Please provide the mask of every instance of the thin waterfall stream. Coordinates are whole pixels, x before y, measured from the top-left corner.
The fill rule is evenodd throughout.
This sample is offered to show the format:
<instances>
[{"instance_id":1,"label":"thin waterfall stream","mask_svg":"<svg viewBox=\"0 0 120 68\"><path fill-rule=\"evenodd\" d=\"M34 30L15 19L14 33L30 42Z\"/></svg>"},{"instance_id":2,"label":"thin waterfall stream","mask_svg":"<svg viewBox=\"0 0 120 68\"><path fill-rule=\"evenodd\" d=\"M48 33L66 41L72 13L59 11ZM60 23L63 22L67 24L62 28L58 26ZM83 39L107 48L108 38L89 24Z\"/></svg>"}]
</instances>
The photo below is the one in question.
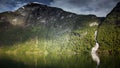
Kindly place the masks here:
<instances>
[{"instance_id":1,"label":"thin waterfall stream","mask_svg":"<svg viewBox=\"0 0 120 68\"><path fill-rule=\"evenodd\" d=\"M100 65L100 59L96 52L97 52L97 51L99 47L99 43L97 41L97 35L98 31L95 31L95 35L94 33L95 37L96 45L93 47L91 53L93 61L95 61L97 64L96 68Z\"/></svg>"}]
</instances>

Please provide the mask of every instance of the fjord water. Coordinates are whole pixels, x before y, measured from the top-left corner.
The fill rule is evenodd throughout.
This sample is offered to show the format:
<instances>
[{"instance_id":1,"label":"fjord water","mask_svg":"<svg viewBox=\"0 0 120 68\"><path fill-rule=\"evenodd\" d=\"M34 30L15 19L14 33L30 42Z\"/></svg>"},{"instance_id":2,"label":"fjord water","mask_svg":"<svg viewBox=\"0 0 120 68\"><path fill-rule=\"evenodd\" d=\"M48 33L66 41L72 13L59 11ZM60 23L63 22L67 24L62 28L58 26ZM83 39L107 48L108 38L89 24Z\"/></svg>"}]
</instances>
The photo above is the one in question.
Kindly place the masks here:
<instances>
[{"instance_id":1,"label":"fjord water","mask_svg":"<svg viewBox=\"0 0 120 68\"><path fill-rule=\"evenodd\" d=\"M66 55L50 54L46 55L36 54L0 54L0 68L119 68L120 61L118 60L120 60L120 56L115 56L109 55L111 56L105 55L103 55L99 56L101 62L100 63L98 67L97 64L97 63L93 61L91 55L87 54L83 55L84 54L72 55Z\"/></svg>"}]
</instances>

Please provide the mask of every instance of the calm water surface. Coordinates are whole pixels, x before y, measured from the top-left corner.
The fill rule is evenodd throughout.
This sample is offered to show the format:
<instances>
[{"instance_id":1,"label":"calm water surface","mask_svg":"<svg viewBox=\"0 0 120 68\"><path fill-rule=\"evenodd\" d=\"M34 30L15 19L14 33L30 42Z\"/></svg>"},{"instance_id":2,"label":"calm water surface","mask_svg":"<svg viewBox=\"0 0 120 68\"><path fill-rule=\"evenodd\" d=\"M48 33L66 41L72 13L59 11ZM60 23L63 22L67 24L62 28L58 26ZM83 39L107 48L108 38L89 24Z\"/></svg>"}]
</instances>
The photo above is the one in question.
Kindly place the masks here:
<instances>
[{"instance_id":1,"label":"calm water surface","mask_svg":"<svg viewBox=\"0 0 120 68\"><path fill-rule=\"evenodd\" d=\"M31 54L26 54L28 55L24 54L0 54L0 68L120 68L120 56L116 56L110 55L109 56L103 55L99 56L100 59L100 63L98 67L97 64L95 61L94 62L91 55L82 55L84 54L80 55L82 54L76 55L57 55L51 54L45 55L35 54L37 55L33 54L35 55Z\"/></svg>"}]
</instances>

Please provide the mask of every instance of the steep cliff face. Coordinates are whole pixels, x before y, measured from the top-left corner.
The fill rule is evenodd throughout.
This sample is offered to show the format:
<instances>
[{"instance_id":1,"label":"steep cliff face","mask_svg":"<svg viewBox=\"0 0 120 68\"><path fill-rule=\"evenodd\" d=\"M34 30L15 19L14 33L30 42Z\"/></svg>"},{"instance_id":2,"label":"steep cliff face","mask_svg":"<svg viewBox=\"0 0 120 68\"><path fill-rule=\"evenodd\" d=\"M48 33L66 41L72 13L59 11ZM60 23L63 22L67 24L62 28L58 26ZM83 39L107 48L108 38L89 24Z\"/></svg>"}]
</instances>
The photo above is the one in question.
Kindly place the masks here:
<instances>
[{"instance_id":1,"label":"steep cliff face","mask_svg":"<svg viewBox=\"0 0 120 68\"><path fill-rule=\"evenodd\" d=\"M61 9L40 4L34 3L30 3L26 5L13 12L8 12L0 13L0 31L0 46L4 48L8 48L9 51L20 52L32 52L34 51L39 53L42 52L49 53L47 52L62 53L68 52L66 53L74 53L87 52L90 50L94 43L94 32L96 29L99 22L98 18L96 16L92 15L77 15L72 13L66 12Z\"/></svg>"},{"instance_id":2,"label":"steep cliff face","mask_svg":"<svg viewBox=\"0 0 120 68\"><path fill-rule=\"evenodd\" d=\"M120 51L120 1L116 6L107 16L102 24L100 25L98 33L98 42L99 42L101 46L100 47L100 51L111 53L116 53Z\"/></svg>"}]
</instances>

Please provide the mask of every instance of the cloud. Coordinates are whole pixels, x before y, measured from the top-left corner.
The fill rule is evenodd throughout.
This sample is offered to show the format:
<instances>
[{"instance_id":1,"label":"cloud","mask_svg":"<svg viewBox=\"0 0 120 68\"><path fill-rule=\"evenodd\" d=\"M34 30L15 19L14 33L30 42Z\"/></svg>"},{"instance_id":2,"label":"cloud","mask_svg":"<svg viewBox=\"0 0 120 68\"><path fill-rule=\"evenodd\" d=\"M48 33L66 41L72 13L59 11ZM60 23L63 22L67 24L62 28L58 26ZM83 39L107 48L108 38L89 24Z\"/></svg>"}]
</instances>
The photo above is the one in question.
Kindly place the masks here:
<instances>
[{"instance_id":1,"label":"cloud","mask_svg":"<svg viewBox=\"0 0 120 68\"><path fill-rule=\"evenodd\" d=\"M15 10L29 2L38 2L43 3L49 5L51 1L54 1L52 0L0 0L0 12L11 11Z\"/></svg>"},{"instance_id":2,"label":"cloud","mask_svg":"<svg viewBox=\"0 0 120 68\"><path fill-rule=\"evenodd\" d=\"M106 16L112 9L117 3L119 0L0 0L0 12L15 10L20 7L29 2L38 2L48 5L55 7L58 7L63 9L63 10L79 14L94 14L98 16Z\"/></svg>"},{"instance_id":3,"label":"cloud","mask_svg":"<svg viewBox=\"0 0 120 68\"><path fill-rule=\"evenodd\" d=\"M53 0L53 2L51 2L51 6L58 7L64 9L66 11L67 11L79 14L94 14L101 17L102 16L106 16L112 9L117 3L118 2L120 1L118 0Z\"/></svg>"},{"instance_id":4,"label":"cloud","mask_svg":"<svg viewBox=\"0 0 120 68\"><path fill-rule=\"evenodd\" d=\"M14 1L16 0L0 0L0 9L1 7L0 12L9 11L15 10L20 7L24 5L26 3L19 1L21 0Z\"/></svg>"}]
</instances>

